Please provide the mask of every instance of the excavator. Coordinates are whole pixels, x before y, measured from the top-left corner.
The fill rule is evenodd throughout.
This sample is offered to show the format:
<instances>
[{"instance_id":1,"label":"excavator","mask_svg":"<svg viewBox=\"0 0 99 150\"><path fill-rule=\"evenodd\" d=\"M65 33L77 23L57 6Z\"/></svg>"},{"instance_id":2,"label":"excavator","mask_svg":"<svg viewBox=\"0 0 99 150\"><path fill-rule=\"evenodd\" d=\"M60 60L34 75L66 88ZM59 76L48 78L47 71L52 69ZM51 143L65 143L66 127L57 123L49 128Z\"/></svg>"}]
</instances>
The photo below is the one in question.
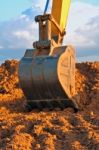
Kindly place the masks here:
<instances>
[{"instance_id":1,"label":"excavator","mask_svg":"<svg viewBox=\"0 0 99 150\"><path fill-rule=\"evenodd\" d=\"M20 85L26 97L28 106L32 109L37 108L41 110L46 107L52 110L56 107L58 107L63 110L64 108L68 107L72 107L76 111L78 110L78 106L73 98L75 94L75 51L73 47L69 45L67 46L62 46L63 40L66 33L65 29L67 24L68 13L69 11L71 0L53 0L52 3L52 9L50 14L47 13L48 3L49 5L49 0L47 0L46 6L43 15L39 15L35 17L35 21L39 24L39 40L33 43L33 49L27 49L24 56L20 61L19 66L19 77Z\"/></svg>"}]
</instances>

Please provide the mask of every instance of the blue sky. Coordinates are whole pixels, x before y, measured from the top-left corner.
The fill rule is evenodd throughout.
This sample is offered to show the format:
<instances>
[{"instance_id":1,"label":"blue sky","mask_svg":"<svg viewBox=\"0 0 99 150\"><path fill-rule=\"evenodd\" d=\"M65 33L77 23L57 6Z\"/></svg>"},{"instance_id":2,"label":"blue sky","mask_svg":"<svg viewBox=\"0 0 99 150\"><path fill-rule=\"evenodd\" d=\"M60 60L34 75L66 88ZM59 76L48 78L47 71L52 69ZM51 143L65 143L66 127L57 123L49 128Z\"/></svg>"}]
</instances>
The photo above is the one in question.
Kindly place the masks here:
<instances>
[{"instance_id":1,"label":"blue sky","mask_svg":"<svg viewBox=\"0 0 99 150\"><path fill-rule=\"evenodd\" d=\"M2 0L0 3L0 60L1 62L5 60L6 59L16 58L20 59L24 53L25 49L28 48L32 48L32 42L38 39L38 30L37 26L33 20L34 16L38 14L43 13L46 0ZM98 42L99 36L99 0L72 0L67 27L67 35L64 40L64 44L73 44L76 50L78 60L99 60L99 46Z\"/></svg>"},{"instance_id":2,"label":"blue sky","mask_svg":"<svg viewBox=\"0 0 99 150\"><path fill-rule=\"evenodd\" d=\"M21 12L28 8L29 7L31 7L31 0L2 0L0 3L0 21L2 21L10 19L15 17L21 14Z\"/></svg>"}]
</instances>

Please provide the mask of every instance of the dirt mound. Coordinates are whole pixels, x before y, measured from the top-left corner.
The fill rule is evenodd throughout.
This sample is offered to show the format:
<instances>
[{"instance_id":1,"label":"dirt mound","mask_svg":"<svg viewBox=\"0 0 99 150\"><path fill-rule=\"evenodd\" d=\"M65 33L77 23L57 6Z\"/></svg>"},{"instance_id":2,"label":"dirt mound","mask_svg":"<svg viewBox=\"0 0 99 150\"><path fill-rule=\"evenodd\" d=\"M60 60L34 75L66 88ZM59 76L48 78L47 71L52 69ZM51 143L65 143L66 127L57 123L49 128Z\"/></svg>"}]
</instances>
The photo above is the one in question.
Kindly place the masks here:
<instances>
[{"instance_id":1,"label":"dirt mound","mask_svg":"<svg viewBox=\"0 0 99 150\"><path fill-rule=\"evenodd\" d=\"M18 67L18 62L14 60L10 61L11 60L7 60L6 62L5 60L5 64L4 62L0 67L0 93L5 94L9 93L13 93L13 90L17 87L19 87L18 82L18 73L17 75L18 71L17 73Z\"/></svg>"},{"instance_id":2,"label":"dirt mound","mask_svg":"<svg viewBox=\"0 0 99 150\"><path fill-rule=\"evenodd\" d=\"M84 107L84 106L88 105L89 108L89 105L93 107L92 108L90 107L92 110L94 109L95 112L97 106L97 111L99 108L99 106L97 105L99 98L99 62L93 62L95 63L88 62L86 63L80 63L76 65L76 97L75 95L76 100L80 106ZM93 106L94 105L96 105L95 108L95 110Z\"/></svg>"},{"instance_id":3,"label":"dirt mound","mask_svg":"<svg viewBox=\"0 0 99 150\"><path fill-rule=\"evenodd\" d=\"M81 63L76 65L76 92L75 99L82 109L82 110L75 114L70 108L63 110L65 111L56 110L49 112L45 111L39 112L36 109L31 112L26 112L25 106L26 102L24 95L19 86L18 74L18 61L13 60L11 61L7 60L5 63L0 66L0 150L5 150L3 149L12 150L67 150L98 150L99 148L99 90L99 62L89 63L90 62L85 63Z\"/></svg>"}]
</instances>

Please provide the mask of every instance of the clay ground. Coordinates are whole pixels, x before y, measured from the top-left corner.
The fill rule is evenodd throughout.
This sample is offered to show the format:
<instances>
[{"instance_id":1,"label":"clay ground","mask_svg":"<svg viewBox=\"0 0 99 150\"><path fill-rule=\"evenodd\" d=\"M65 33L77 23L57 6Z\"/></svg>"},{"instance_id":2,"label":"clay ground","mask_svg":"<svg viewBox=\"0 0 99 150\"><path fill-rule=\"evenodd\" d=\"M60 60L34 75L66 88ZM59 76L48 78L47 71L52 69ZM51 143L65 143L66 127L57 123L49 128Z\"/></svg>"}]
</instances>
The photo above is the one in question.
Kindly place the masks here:
<instances>
[{"instance_id":1,"label":"clay ground","mask_svg":"<svg viewBox=\"0 0 99 150\"><path fill-rule=\"evenodd\" d=\"M26 106L26 101L24 96L19 86L18 75L17 77L18 62L14 60L10 61L7 61L0 66L0 150L99 150L99 62L90 63L88 62L86 63L76 64L76 94L75 98L81 109L78 113L75 114L72 109L68 108L63 111L56 109L53 111L44 110L40 112L38 110L34 110L30 112L27 111Z\"/></svg>"}]
</instances>

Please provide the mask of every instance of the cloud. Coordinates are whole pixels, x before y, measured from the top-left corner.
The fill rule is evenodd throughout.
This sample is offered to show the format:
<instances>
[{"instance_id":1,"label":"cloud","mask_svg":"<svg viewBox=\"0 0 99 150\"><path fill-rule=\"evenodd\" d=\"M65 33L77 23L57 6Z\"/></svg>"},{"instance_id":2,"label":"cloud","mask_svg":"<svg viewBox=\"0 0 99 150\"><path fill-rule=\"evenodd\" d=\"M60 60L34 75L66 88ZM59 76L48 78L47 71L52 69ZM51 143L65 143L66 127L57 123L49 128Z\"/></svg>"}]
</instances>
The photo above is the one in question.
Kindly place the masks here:
<instances>
[{"instance_id":1,"label":"cloud","mask_svg":"<svg viewBox=\"0 0 99 150\"><path fill-rule=\"evenodd\" d=\"M35 23L34 19L36 15L42 14L42 11L40 6L39 9L35 3L35 6L32 7L27 9L23 12L22 13L19 17L8 21L2 22L0 22L0 45L4 45L4 49L18 49L22 48L20 49L32 48L32 45L33 41L39 40L38 39L38 25L39 24ZM41 3L40 4L41 6Z\"/></svg>"},{"instance_id":2,"label":"cloud","mask_svg":"<svg viewBox=\"0 0 99 150\"><path fill-rule=\"evenodd\" d=\"M85 40L83 41L79 42L81 41L78 39L79 43L78 44L83 47L83 44L86 45L84 47L88 48L89 49L98 48L99 49L98 41L99 37L99 15L96 17L95 17L92 19L86 24L81 28L80 28L75 31L78 37L79 38L79 36L83 36L81 37ZM80 43L82 42L82 44Z\"/></svg>"},{"instance_id":3,"label":"cloud","mask_svg":"<svg viewBox=\"0 0 99 150\"><path fill-rule=\"evenodd\" d=\"M11 21L5 21L7 22L0 23L0 45L4 45L4 49L15 49L20 48L18 49L22 48L25 49L31 47L32 47L32 42L37 39L37 33L38 35L37 29L38 31L38 26L33 20L33 18L29 18L28 14L26 14L22 13L22 15L18 17L20 18L9 20ZM32 10L30 9L29 12L30 10L29 14Z\"/></svg>"},{"instance_id":4,"label":"cloud","mask_svg":"<svg viewBox=\"0 0 99 150\"><path fill-rule=\"evenodd\" d=\"M20 39L22 38L27 39L29 39L30 35L29 32L24 30L25 31L20 31L22 30L13 32L13 35Z\"/></svg>"},{"instance_id":5,"label":"cloud","mask_svg":"<svg viewBox=\"0 0 99 150\"><path fill-rule=\"evenodd\" d=\"M44 5L46 2L46 0L41 0L43 1L40 0L38 3L38 1L33 3L34 5L32 6L42 9L40 10L44 10L44 6L46 5Z\"/></svg>"},{"instance_id":6,"label":"cloud","mask_svg":"<svg viewBox=\"0 0 99 150\"><path fill-rule=\"evenodd\" d=\"M80 47L82 47L88 49L92 49L97 47L98 45L99 31L98 32L99 26L99 16L97 16L93 18L87 23L81 27L80 27L70 34L67 39L69 41L67 42L72 42L75 46Z\"/></svg>"},{"instance_id":7,"label":"cloud","mask_svg":"<svg viewBox=\"0 0 99 150\"><path fill-rule=\"evenodd\" d=\"M0 45L0 49L3 49L3 46Z\"/></svg>"},{"instance_id":8,"label":"cloud","mask_svg":"<svg viewBox=\"0 0 99 150\"><path fill-rule=\"evenodd\" d=\"M99 59L99 46L98 42L99 36L99 7L93 6L89 4L77 3L74 4L77 8L79 4L79 8L76 10L72 10L73 6L72 4L69 18L69 23L67 29L67 36L65 38L64 43L75 45L74 46L77 52L77 55L81 57L82 56L92 56L94 57L92 58L97 58L93 56L95 55L97 55ZM71 22L70 20L71 17ZM86 58L87 61L87 57Z\"/></svg>"},{"instance_id":9,"label":"cloud","mask_svg":"<svg viewBox=\"0 0 99 150\"><path fill-rule=\"evenodd\" d=\"M67 28L69 33L70 33L74 31L78 28L84 25L89 22L89 20L93 18L94 17L96 17L99 13L99 7L93 5L80 2L74 2L76 3L72 3L70 9L69 13L68 22Z\"/></svg>"}]
</instances>

